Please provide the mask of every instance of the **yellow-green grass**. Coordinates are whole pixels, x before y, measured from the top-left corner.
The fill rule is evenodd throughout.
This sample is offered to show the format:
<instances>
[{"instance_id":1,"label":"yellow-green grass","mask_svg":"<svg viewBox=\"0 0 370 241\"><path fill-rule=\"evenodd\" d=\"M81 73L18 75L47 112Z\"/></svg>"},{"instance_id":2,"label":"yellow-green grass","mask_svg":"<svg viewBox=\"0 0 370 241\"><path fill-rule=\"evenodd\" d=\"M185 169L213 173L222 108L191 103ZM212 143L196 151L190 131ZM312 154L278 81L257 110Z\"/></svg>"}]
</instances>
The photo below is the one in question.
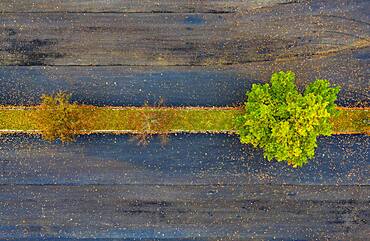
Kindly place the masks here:
<instances>
[{"instance_id":1,"label":"yellow-green grass","mask_svg":"<svg viewBox=\"0 0 370 241\"><path fill-rule=\"evenodd\" d=\"M12 109L1 109L0 107L0 130L23 130L27 131L36 129L35 128L35 124L30 117L30 113L35 110Z\"/></svg>"},{"instance_id":2,"label":"yellow-green grass","mask_svg":"<svg viewBox=\"0 0 370 241\"><path fill-rule=\"evenodd\" d=\"M334 131L338 134L342 134L349 133L347 134L363 133L370 134L370 108L338 108L340 112L339 111L339 116L332 118L332 122L334 127Z\"/></svg>"},{"instance_id":3,"label":"yellow-green grass","mask_svg":"<svg viewBox=\"0 0 370 241\"><path fill-rule=\"evenodd\" d=\"M124 107L120 108L110 107L102 107L82 106L80 111L86 111L89 115L89 119L93 125L92 130L80 130L83 132L121 132L146 133L150 132L155 133L184 132L234 132L234 119L241 113L241 109L237 108L195 108L197 107L181 108L147 107L136 108L134 107ZM369 109L363 109L339 108L340 112L339 116L331 118L333 125L335 134L343 134L364 133L369 134L370 130L369 119L370 121ZM27 108L17 107L10 109L4 107L0 109L0 129L3 133L17 131L30 132L37 129L37 125L32 117L32 113L35 113L35 108Z\"/></svg>"},{"instance_id":4,"label":"yellow-green grass","mask_svg":"<svg viewBox=\"0 0 370 241\"><path fill-rule=\"evenodd\" d=\"M199 132L210 131L208 132L228 131L233 129L233 120L240 111L236 109L228 109L216 108L212 109L190 108L135 108L119 109L99 108L94 111L95 115L95 130L131 130L140 131L144 130L156 132L175 132L180 131Z\"/></svg>"}]
</instances>

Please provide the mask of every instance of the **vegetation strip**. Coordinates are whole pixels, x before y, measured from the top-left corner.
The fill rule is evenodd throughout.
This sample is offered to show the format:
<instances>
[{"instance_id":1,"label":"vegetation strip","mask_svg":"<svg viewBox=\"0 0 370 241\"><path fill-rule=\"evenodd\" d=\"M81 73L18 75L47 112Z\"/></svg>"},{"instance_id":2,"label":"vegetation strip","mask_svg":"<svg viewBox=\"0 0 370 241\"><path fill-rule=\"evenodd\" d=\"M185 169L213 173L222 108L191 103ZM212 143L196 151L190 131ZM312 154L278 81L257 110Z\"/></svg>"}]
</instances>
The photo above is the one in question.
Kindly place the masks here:
<instances>
[{"instance_id":1,"label":"vegetation strip","mask_svg":"<svg viewBox=\"0 0 370 241\"><path fill-rule=\"evenodd\" d=\"M79 109L88 116L91 125L89 129L81 130L81 134L100 133L133 134L148 133L152 134L189 132L190 133L235 133L235 128L233 120L242 113L242 109L238 107L180 107L176 108L164 107L107 107L79 106ZM22 132L20 133L37 133L36 123L33 117L37 109L36 107L12 106L4 106L0 108L0 133L3 134ZM337 107L340 112L339 116L331 118L334 128L334 134L370 134L370 108L353 108Z\"/></svg>"}]
</instances>

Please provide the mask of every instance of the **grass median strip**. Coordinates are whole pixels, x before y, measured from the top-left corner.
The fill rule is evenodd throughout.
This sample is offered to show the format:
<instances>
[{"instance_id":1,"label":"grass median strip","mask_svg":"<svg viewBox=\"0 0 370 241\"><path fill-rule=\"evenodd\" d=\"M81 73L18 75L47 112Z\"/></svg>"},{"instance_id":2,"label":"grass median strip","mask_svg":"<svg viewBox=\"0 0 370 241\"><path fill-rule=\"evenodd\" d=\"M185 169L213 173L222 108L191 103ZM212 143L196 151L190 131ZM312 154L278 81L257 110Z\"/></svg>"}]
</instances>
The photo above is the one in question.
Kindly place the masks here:
<instances>
[{"instance_id":1,"label":"grass median strip","mask_svg":"<svg viewBox=\"0 0 370 241\"><path fill-rule=\"evenodd\" d=\"M81 133L98 132L123 132L142 133L140 132L155 133L184 132L234 132L234 119L243 111L239 108L200 108L196 107L178 108L154 107L103 107L79 106L80 110L88 115L91 123L91 129L81 130ZM369 108L339 108L340 112L339 116L331 118L334 128L334 134L343 134L370 133L370 121ZM37 129L37 124L32 116L37 110L32 107L2 107L0 110L0 130L4 133L11 132L15 130L22 132L31 132Z\"/></svg>"},{"instance_id":2,"label":"grass median strip","mask_svg":"<svg viewBox=\"0 0 370 241\"><path fill-rule=\"evenodd\" d=\"M333 127L334 133L339 134L357 134L362 133L370 135L370 108L348 108L338 107L339 112L339 116L332 118L331 121L333 123Z\"/></svg>"}]
</instances>

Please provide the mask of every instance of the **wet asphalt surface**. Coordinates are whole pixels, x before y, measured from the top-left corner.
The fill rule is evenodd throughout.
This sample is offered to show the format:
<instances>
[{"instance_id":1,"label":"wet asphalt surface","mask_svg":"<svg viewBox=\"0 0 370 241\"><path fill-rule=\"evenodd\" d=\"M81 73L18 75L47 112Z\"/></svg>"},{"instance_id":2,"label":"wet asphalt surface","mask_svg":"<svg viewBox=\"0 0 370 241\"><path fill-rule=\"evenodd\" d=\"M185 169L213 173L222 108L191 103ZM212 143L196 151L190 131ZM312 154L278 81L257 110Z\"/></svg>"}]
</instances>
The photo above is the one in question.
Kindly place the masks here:
<instances>
[{"instance_id":1,"label":"wet asphalt surface","mask_svg":"<svg viewBox=\"0 0 370 241\"><path fill-rule=\"evenodd\" d=\"M141 106L146 102L153 105L162 98L166 106L228 106L239 105L245 101L245 92L251 88L253 83L262 83L270 78L270 73L259 76L241 72L239 68L225 68L220 70L200 67L175 68L155 67L145 68L115 67L17 67L0 67L0 77L2 94L0 100L1 105L34 105L39 103L41 94L50 94L60 91L64 91L72 94L72 100L82 104L86 104L102 106L110 105L115 106ZM333 84L341 85L342 89L338 97L337 104L341 106L370 106L370 93L367 82L364 78L359 79L355 76L346 76L338 78L337 73L328 71L316 77L329 78ZM307 83L314 80L316 76L312 75L313 80L297 81L301 91ZM363 61L368 61L368 56L365 56Z\"/></svg>"},{"instance_id":2,"label":"wet asphalt surface","mask_svg":"<svg viewBox=\"0 0 370 241\"><path fill-rule=\"evenodd\" d=\"M365 135L341 135L319 138L318 145L315 158L302 168L294 169L283 163L269 162L263 158L262 152L249 146L240 144L236 136L197 134L179 134L170 136L168 144L163 145L158 137L154 137L147 146L141 146L131 137L127 135L92 135L79 137L75 143L62 144L46 142L36 137L18 136L2 136L0 152L2 172L0 178L0 184L53 184L74 185L97 184L207 184L231 184L235 185L254 184L294 184L301 185L306 184L329 185L369 185L369 174L368 167L370 163L369 149L370 145L370 137Z\"/></svg>"}]
</instances>

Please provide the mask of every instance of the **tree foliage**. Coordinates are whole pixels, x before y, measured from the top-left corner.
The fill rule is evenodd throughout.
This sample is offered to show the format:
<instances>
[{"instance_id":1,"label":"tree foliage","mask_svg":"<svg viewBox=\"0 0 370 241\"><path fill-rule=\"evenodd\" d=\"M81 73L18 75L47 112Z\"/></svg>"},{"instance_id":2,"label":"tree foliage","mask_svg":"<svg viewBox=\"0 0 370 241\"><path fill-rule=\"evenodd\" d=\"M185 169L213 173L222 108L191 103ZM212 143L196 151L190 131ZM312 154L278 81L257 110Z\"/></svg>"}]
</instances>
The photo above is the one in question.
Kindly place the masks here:
<instances>
[{"instance_id":1,"label":"tree foliage","mask_svg":"<svg viewBox=\"0 0 370 241\"><path fill-rule=\"evenodd\" d=\"M245 112L237 118L237 128L241 143L249 144L264 149L264 157L270 161L275 158L278 161L285 161L294 167L300 167L314 157L315 148L317 147L317 137L320 135L330 136L332 132L332 126L328 119L337 113L336 108L335 101L340 90L340 87L331 87L329 81L320 79L313 82L308 85L303 94L299 92L295 83L295 76L293 72L285 72L281 71L272 75L270 84L253 84L252 89L246 94L247 100L245 103Z\"/></svg>"},{"instance_id":2,"label":"tree foliage","mask_svg":"<svg viewBox=\"0 0 370 241\"><path fill-rule=\"evenodd\" d=\"M130 120L131 124L131 128L139 132L132 137L137 140L139 145L147 145L153 135L159 135L160 140L162 145L168 144L169 138L169 133L174 120L178 119L178 114L174 109L160 110L160 109L164 104L164 99L161 97L155 105L153 110L149 111L144 109L137 111L135 116ZM150 108L149 103L144 103L144 108ZM156 107L159 110L155 110Z\"/></svg>"},{"instance_id":3,"label":"tree foliage","mask_svg":"<svg viewBox=\"0 0 370 241\"><path fill-rule=\"evenodd\" d=\"M36 124L37 129L41 131L43 139L50 141L55 141L53 140L59 139L63 142L73 141L76 135L78 135L80 131L88 129L91 122L92 121L87 119L92 117L90 116L86 116L87 113L80 107L75 103L70 103L71 95L63 92L59 92L54 95L43 95L41 98L41 103L38 107L33 117Z\"/></svg>"}]
</instances>

